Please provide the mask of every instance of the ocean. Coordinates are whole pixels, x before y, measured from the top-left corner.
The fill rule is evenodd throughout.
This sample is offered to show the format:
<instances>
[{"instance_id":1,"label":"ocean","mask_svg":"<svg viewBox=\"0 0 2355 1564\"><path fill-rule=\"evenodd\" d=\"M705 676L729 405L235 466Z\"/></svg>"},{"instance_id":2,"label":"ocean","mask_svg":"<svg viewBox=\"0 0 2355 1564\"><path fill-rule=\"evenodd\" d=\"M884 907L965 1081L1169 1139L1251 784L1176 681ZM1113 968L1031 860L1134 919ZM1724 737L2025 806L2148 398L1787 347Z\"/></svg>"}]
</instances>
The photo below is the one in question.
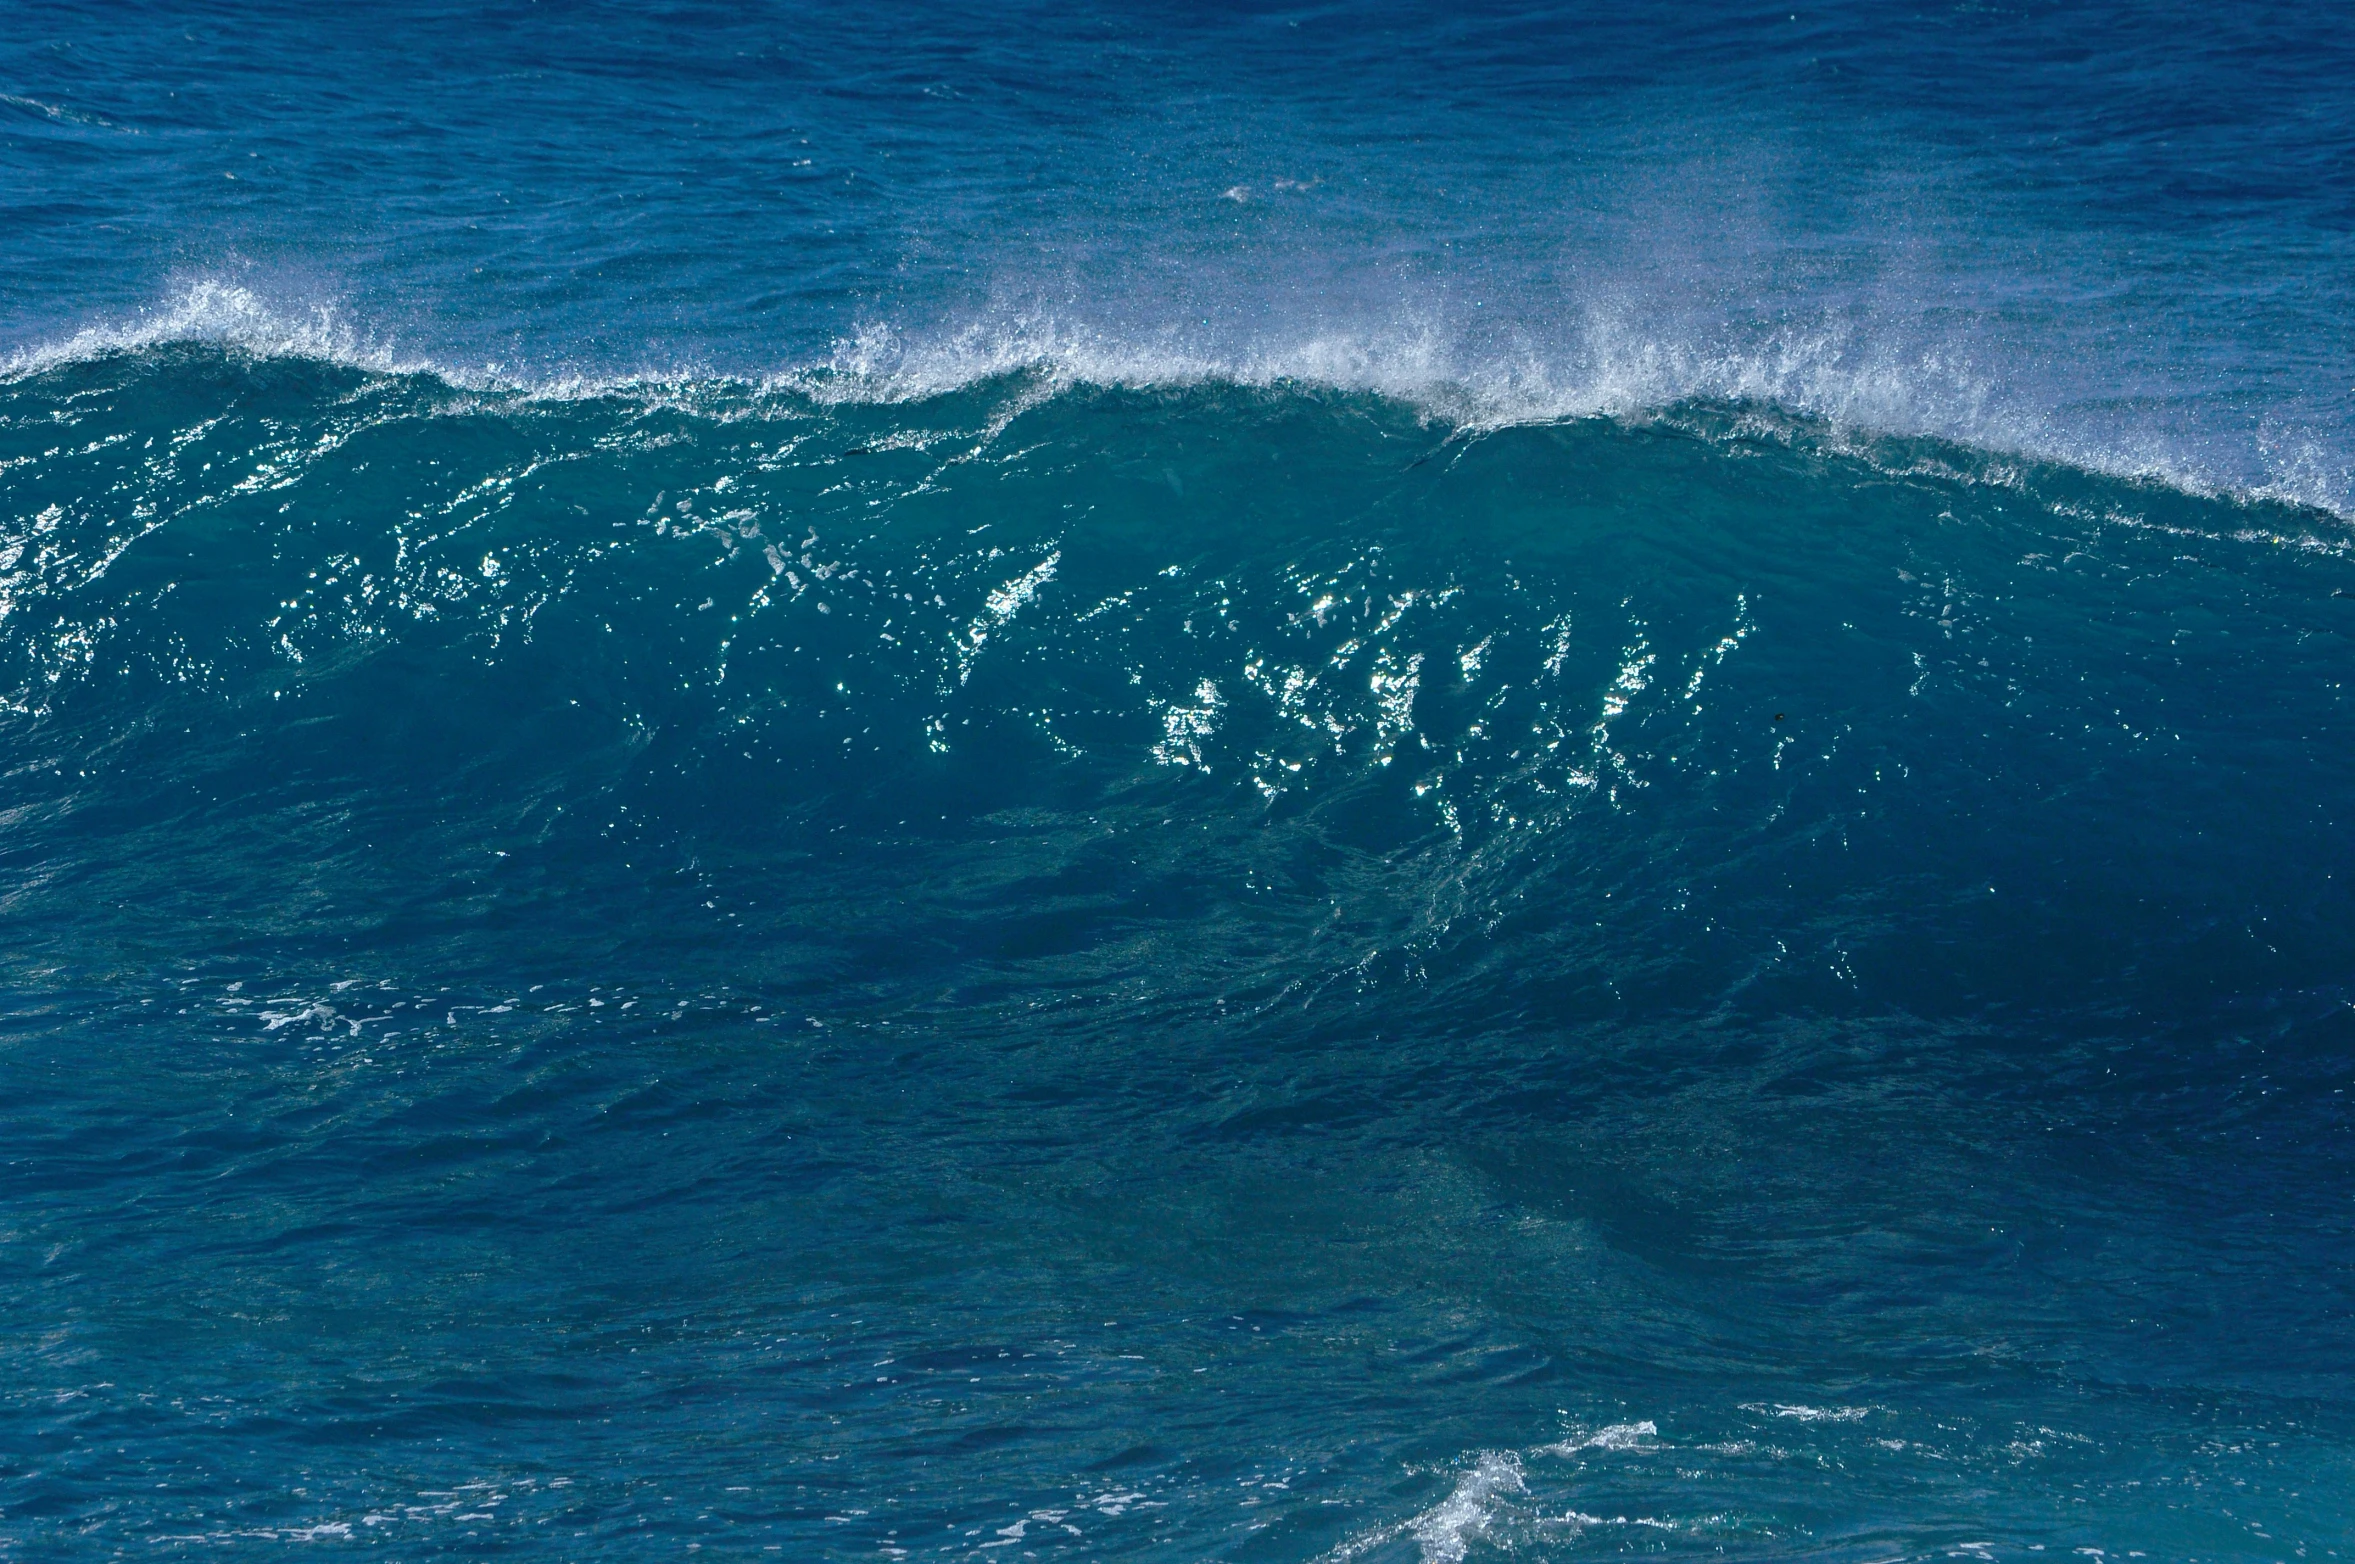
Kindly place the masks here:
<instances>
[{"instance_id":1,"label":"ocean","mask_svg":"<svg viewBox=\"0 0 2355 1564\"><path fill-rule=\"evenodd\" d=\"M2355 884L2355 54L2355 19L2326 6L1340 6L86 5L17 0L0 41L0 1560L321 1556L1463 1564L1635 1555L1745 1560L2329 1560L2355 1546Z\"/></svg>"}]
</instances>

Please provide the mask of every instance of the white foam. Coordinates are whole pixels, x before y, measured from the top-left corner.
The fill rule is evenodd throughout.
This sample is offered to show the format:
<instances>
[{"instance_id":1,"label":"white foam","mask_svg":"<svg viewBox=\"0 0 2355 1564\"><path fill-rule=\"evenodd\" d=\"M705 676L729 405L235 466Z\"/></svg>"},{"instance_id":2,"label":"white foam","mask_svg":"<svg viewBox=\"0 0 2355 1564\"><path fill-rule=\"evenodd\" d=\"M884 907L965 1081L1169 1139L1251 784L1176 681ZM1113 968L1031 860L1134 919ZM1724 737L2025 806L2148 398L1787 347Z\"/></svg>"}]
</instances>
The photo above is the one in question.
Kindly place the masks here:
<instances>
[{"instance_id":1,"label":"white foam","mask_svg":"<svg viewBox=\"0 0 2355 1564\"><path fill-rule=\"evenodd\" d=\"M1820 1408L1797 1404L1780 1404L1744 1403L1742 1409L1757 1412L1770 1412L1774 1417L1808 1423L1819 1422L1849 1422L1860 1421L1867 1417L1870 1409L1861 1407L1842 1407Z\"/></svg>"},{"instance_id":2,"label":"white foam","mask_svg":"<svg viewBox=\"0 0 2355 1564\"><path fill-rule=\"evenodd\" d=\"M2355 518L2355 456L2336 435L2283 426L2212 438L2168 429L2100 428L2034 401L2031 392L1960 348L1892 346L1844 316L1755 327L1692 327L1623 306L1591 306L1537 336L1526 330L1457 331L1435 312L1242 331L1105 325L1072 310L1010 309L921 333L877 322L846 335L819 358L748 377L683 366L616 374L520 374L495 363L461 364L409 354L322 302L281 304L231 280L196 278L151 308L0 357L0 379L17 379L75 362L180 343L206 344L260 357L307 357L380 374L430 374L462 389L540 399L631 398L712 407L777 397L820 406L909 403L998 386L998 422L1077 387L1142 390L1226 385L1250 390L1303 389L1383 396L1472 433L1591 417L1640 418L1694 403L1779 408L1843 436L1924 436L2220 497L2280 500Z\"/></svg>"},{"instance_id":3,"label":"white foam","mask_svg":"<svg viewBox=\"0 0 2355 1564\"><path fill-rule=\"evenodd\" d=\"M1498 1500L1526 1492L1521 1459L1510 1452L1483 1452L1472 1469L1463 1474L1446 1500L1415 1517L1408 1526L1418 1543L1424 1564L1461 1564L1472 1542L1486 1533L1495 1521Z\"/></svg>"},{"instance_id":4,"label":"white foam","mask_svg":"<svg viewBox=\"0 0 2355 1564\"><path fill-rule=\"evenodd\" d=\"M1505 1504L1527 1493L1521 1456L1509 1451L1479 1451L1471 1467L1461 1472L1447 1497L1403 1522L1383 1526L1346 1541L1323 1556L1329 1564L1344 1564L1402 1535L1413 1536L1424 1564L1462 1564L1473 1543L1492 1533L1503 1518Z\"/></svg>"},{"instance_id":5,"label":"white foam","mask_svg":"<svg viewBox=\"0 0 2355 1564\"><path fill-rule=\"evenodd\" d=\"M1651 1419L1636 1422L1613 1424L1591 1432L1578 1434L1542 1448L1540 1453L1569 1458L1587 1450L1610 1452L1657 1450L1658 1427Z\"/></svg>"},{"instance_id":6,"label":"white foam","mask_svg":"<svg viewBox=\"0 0 2355 1564\"><path fill-rule=\"evenodd\" d=\"M1684 335L1623 309L1596 307L1550 339L1452 333L1433 320L1408 317L1295 331L1266 330L1234 343L1170 328L1140 332L1096 326L1046 311L1012 312L922 336L875 324L839 341L821 365L772 375L763 386L833 403L919 401L1013 378L1029 382L1035 398L1082 386L1138 390L1223 385L1262 390L1296 387L1380 395L1472 432L1593 417L1634 418L1697 402L1775 407L1848 435L1928 437L2219 497L2274 499L2355 517L2355 461L2312 432L2266 432L2251 443L2194 439L2189 435L2079 428L1964 350L1938 346L1907 349L1881 343L1844 317Z\"/></svg>"},{"instance_id":7,"label":"white foam","mask_svg":"<svg viewBox=\"0 0 2355 1564\"><path fill-rule=\"evenodd\" d=\"M442 372L438 365L400 360L386 345L369 341L325 302L290 309L271 303L248 288L215 279L201 278L186 283L156 306L121 320L86 325L62 340L15 350L0 362L0 378L16 379L71 363L176 344L198 344L228 348L258 357L315 359L381 373Z\"/></svg>"},{"instance_id":8,"label":"white foam","mask_svg":"<svg viewBox=\"0 0 2355 1564\"><path fill-rule=\"evenodd\" d=\"M55 123L112 130L129 135L146 134L137 128L120 124L90 111L15 94L0 93L0 103L41 116Z\"/></svg>"}]
</instances>

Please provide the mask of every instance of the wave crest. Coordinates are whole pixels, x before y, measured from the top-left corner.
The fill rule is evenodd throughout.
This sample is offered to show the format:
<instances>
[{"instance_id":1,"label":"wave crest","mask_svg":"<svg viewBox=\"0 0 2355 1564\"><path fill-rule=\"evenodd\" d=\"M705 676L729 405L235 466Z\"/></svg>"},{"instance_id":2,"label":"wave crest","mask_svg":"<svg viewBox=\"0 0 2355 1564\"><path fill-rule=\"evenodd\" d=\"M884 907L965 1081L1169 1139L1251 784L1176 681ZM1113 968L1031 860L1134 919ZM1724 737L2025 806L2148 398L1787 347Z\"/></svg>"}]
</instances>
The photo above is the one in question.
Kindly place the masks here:
<instances>
[{"instance_id":1,"label":"wave crest","mask_svg":"<svg viewBox=\"0 0 2355 1564\"><path fill-rule=\"evenodd\" d=\"M125 319L87 324L63 339L19 348L0 361L0 379L12 380L99 358L177 345L213 346L265 358L304 358L385 374L432 372L456 383L469 378L426 360L403 360L386 344L353 327L330 303L315 303L290 308L268 300L247 287L206 277L189 283L161 303Z\"/></svg>"},{"instance_id":2,"label":"wave crest","mask_svg":"<svg viewBox=\"0 0 2355 1564\"><path fill-rule=\"evenodd\" d=\"M559 400L621 396L663 402L787 395L827 406L908 404L1013 383L1012 412L1074 389L1297 388L1379 396L1469 433L1595 417L1640 419L1699 402L1770 409L1827 425L1836 435L1922 437L2215 497L2288 503L2355 519L2355 460L2315 431L2265 425L2234 445L2158 428L2088 432L2024 400L1999 369L1952 345L1894 347L1839 314L1755 330L1686 332L1628 309L1592 307L1548 340L1522 332L1470 334L1410 313L1371 323L1263 331L1232 342L1182 328L1118 329L1047 309L1005 312L925 331L873 321L839 338L818 357L747 374L665 365L625 372L540 371L405 352L392 337L356 325L331 303L278 304L240 283L200 277L152 308L15 350L0 360L0 381L21 379L74 363L179 345L206 345L256 357L310 359L378 375L430 375L460 389Z\"/></svg>"}]
</instances>

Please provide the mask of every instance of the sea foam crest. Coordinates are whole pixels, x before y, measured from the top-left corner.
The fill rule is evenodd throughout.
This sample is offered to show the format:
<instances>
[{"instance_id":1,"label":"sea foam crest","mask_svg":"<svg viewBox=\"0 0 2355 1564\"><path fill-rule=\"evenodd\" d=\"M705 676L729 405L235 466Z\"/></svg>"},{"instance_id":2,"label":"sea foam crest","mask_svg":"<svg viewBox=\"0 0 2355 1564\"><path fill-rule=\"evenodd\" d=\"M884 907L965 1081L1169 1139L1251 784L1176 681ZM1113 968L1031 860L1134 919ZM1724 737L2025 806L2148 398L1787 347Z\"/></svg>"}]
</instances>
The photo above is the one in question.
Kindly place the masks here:
<instances>
[{"instance_id":1,"label":"sea foam crest","mask_svg":"<svg viewBox=\"0 0 2355 1564\"><path fill-rule=\"evenodd\" d=\"M1991 383L1969 365L1926 352L1909 358L1865 348L1840 324L1782 329L1752 343L1696 345L1641 330L1623 317L1597 312L1569 341L1548 346L1525 339L1471 343L1428 322L1405 319L1368 326L1259 334L1238 345L1208 344L1176 329L1138 333L1080 325L1049 315L1018 315L920 336L875 323L841 341L823 365L778 376L772 383L831 400L916 401L1019 374L1054 384L1144 389L1218 383L1265 389L1294 385L1386 396L1463 426L1485 428L1603 415L1624 416L1696 399L1766 402L1841 423L1894 432L1949 433L1984 423Z\"/></svg>"},{"instance_id":2,"label":"sea foam crest","mask_svg":"<svg viewBox=\"0 0 2355 1564\"><path fill-rule=\"evenodd\" d=\"M261 357L315 359L379 373L448 373L430 363L402 361L389 347L360 333L329 304L318 303L287 310L246 287L216 279L201 278L188 283L159 304L124 319L86 325L62 340L16 349L0 362L0 377L19 378L70 363L175 344L198 344L228 348Z\"/></svg>"},{"instance_id":3,"label":"sea foam crest","mask_svg":"<svg viewBox=\"0 0 2355 1564\"><path fill-rule=\"evenodd\" d=\"M429 374L459 388L558 400L627 396L662 402L778 396L824 405L911 403L1000 383L1012 389L1003 418L1074 388L1173 389L1221 384L1263 390L1303 388L1382 396L1470 432L1599 416L1640 417L1697 402L1773 407L1854 436L1923 436L2217 497L2276 500L2355 518L2355 462L2338 441L2307 430L2268 427L2235 440L2206 439L2178 430L2089 428L2037 405L2002 375L1959 348L1892 346L1845 317L1743 330L1684 331L1631 308L1590 307L1544 341L1523 333L1469 335L1408 312L1377 320L1222 336L1177 328L1117 328L1046 310L1002 312L921 333L875 322L841 337L820 357L759 375L724 375L675 365L619 374L522 374L497 364L463 365L404 354L323 302L284 307L233 281L200 277L152 308L0 357L0 378L17 379L72 362L178 343L206 344L264 357L311 358L379 374Z\"/></svg>"},{"instance_id":4,"label":"sea foam crest","mask_svg":"<svg viewBox=\"0 0 2355 1564\"><path fill-rule=\"evenodd\" d=\"M1509 335L1472 338L1413 317L1219 341L1172 328L1141 331L1095 326L1049 312L1013 313L921 334L873 323L838 342L822 364L772 375L764 387L831 403L921 401L1001 380L1021 379L1034 399L1079 386L1144 389L1226 384L1258 389L1301 387L1383 396L1471 432L1592 417L1640 417L1696 402L1770 407L1827 425L1839 436L1921 436L2217 497L2277 500L2355 517L2355 462L2313 431L2267 430L2253 438L2211 439L2180 430L2101 427L2036 403L2029 392L1961 346L1895 346L1837 314L1746 331L1684 332L1628 309L1595 307L1548 340Z\"/></svg>"}]
</instances>

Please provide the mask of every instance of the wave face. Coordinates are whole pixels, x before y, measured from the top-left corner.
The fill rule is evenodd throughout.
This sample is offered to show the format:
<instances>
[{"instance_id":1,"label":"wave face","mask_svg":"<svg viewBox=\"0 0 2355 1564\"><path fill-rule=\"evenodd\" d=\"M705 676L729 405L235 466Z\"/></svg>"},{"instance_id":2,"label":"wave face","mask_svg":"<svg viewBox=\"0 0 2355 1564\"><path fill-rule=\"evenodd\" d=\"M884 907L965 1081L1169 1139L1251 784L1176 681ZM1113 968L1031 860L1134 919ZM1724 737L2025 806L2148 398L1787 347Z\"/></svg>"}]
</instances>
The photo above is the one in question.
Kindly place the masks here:
<instances>
[{"instance_id":1,"label":"wave face","mask_svg":"<svg viewBox=\"0 0 2355 1564\"><path fill-rule=\"evenodd\" d=\"M1084 389L1017 374L914 400L722 381L553 398L204 347L147 347L21 375L0 394L0 793L8 1200L6 1526L72 1551L311 1538L459 1552L559 1535L572 1558L702 1543L812 1555L1557 1559L1598 1551L1856 1559L2063 1546L2251 1559L2344 1534L2349 1461L2350 918L2345 677L2355 566L2335 520L1698 402L1649 418L1464 432L1377 397L1293 388Z\"/></svg>"}]
</instances>

